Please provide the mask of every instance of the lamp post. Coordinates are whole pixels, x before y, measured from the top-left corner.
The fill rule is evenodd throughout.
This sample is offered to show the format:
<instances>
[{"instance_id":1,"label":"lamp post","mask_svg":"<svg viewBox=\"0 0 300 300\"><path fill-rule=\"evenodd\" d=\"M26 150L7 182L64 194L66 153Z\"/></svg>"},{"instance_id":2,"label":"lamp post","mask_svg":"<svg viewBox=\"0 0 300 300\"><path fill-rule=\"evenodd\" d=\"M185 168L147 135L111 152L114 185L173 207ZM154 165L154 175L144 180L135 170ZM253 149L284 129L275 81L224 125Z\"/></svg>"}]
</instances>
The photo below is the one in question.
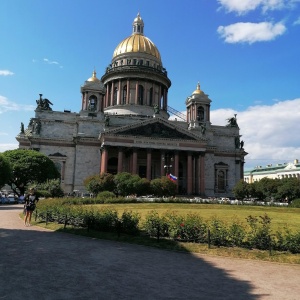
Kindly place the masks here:
<instances>
[{"instance_id":1,"label":"lamp post","mask_svg":"<svg viewBox=\"0 0 300 300\"><path fill-rule=\"evenodd\" d=\"M171 153L167 153L164 155L162 155L162 160L164 163L164 168L166 173L166 177L169 173L170 175L170 170L173 166L172 164L174 159L172 154Z\"/></svg>"}]
</instances>

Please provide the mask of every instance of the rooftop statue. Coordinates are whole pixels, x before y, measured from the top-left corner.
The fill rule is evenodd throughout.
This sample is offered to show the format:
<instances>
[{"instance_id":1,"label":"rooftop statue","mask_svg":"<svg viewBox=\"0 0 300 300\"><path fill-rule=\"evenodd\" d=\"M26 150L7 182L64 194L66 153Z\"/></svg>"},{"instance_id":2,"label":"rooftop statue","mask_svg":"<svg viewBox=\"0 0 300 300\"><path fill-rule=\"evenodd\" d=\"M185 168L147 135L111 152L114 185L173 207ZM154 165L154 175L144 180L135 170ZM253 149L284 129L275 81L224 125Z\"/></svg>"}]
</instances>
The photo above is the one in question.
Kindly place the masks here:
<instances>
[{"instance_id":1,"label":"rooftop statue","mask_svg":"<svg viewBox=\"0 0 300 300\"><path fill-rule=\"evenodd\" d=\"M21 122L21 130L20 128L21 131L19 132L24 133L25 132L24 129L24 124L25 123Z\"/></svg>"},{"instance_id":2,"label":"rooftop statue","mask_svg":"<svg viewBox=\"0 0 300 300\"><path fill-rule=\"evenodd\" d=\"M226 119L228 120L228 124L225 126L230 127L238 127L236 116L236 115L235 113L234 117Z\"/></svg>"},{"instance_id":3,"label":"rooftop statue","mask_svg":"<svg viewBox=\"0 0 300 300\"><path fill-rule=\"evenodd\" d=\"M51 109L50 105L53 105L51 101L47 99L46 98L42 99L42 94L38 94L40 95L40 99L36 100L37 105L37 109L44 110L48 110L52 111L52 107Z\"/></svg>"}]
</instances>

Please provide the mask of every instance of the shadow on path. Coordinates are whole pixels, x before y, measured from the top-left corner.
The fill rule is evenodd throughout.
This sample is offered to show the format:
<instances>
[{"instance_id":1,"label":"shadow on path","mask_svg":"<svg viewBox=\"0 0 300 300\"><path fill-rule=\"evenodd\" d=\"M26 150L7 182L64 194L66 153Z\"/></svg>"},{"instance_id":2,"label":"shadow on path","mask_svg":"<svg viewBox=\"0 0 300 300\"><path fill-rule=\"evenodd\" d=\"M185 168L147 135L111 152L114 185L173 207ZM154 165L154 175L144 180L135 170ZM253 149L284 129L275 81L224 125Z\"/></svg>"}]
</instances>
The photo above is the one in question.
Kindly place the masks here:
<instances>
[{"instance_id":1,"label":"shadow on path","mask_svg":"<svg viewBox=\"0 0 300 300\"><path fill-rule=\"evenodd\" d=\"M298 292L288 295L283 288L279 292L275 290L280 273L276 272L279 268L287 278L284 287L290 291L298 286L297 279L293 280L299 272L300 268L249 261L234 260L222 258L205 257L190 253L172 252L143 246L127 244L114 241L100 240L57 232L38 227L25 227L18 215L22 210L22 205L0 207L0 299L122 299L232 299L236 300L269 299L297 299Z\"/></svg>"}]
</instances>

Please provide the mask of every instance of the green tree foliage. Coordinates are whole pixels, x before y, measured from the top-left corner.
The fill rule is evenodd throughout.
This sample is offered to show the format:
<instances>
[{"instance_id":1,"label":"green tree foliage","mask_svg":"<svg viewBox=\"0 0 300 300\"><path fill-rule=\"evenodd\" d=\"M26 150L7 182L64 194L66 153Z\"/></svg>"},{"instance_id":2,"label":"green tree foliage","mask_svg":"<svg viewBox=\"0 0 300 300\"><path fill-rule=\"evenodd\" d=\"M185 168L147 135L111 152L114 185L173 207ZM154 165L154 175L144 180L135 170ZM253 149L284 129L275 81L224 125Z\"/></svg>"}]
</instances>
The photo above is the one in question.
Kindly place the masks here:
<instances>
[{"instance_id":1,"label":"green tree foliage","mask_svg":"<svg viewBox=\"0 0 300 300\"><path fill-rule=\"evenodd\" d=\"M271 179L264 177L260 181L256 181L250 184L247 183L242 180L237 183L233 190L234 195L238 198L249 198L247 197L256 198L259 200L288 200L290 203L293 199L300 198L300 181L296 178Z\"/></svg>"},{"instance_id":2,"label":"green tree foliage","mask_svg":"<svg viewBox=\"0 0 300 300\"><path fill-rule=\"evenodd\" d=\"M114 177L112 174L107 173L103 173L99 175L94 175L87 177L84 181L84 185L87 190L95 195L99 193L104 191L108 191L113 192L115 188Z\"/></svg>"},{"instance_id":3,"label":"green tree foliage","mask_svg":"<svg viewBox=\"0 0 300 300\"><path fill-rule=\"evenodd\" d=\"M114 180L116 188L115 189L116 194L119 195L125 196L133 194L137 194L137 189L135 188L139 186L138 182L142 179L137 175L133 175L129 173L125 172L121 172L123 173L119 173L114 176Z\"/></svg>"},{"instance_id":4,"label":"green tree foliage","mask_svg":"<svg viewBox=\"0 0 300 300\"><path fill-rule=\"evenodd\" d=\"M50 179L43 183L38 183L32 187L35 187L38 191L39 196L48 197L63 197L64 195L64 193L60 185L60 180L58 179Z\"/></svg>"},{"instance_id":5,"label":"green tree foliage","mask_svg":"<svg viewBox=\"0 0 300 300\"><path fill-rule=\"evenodd\" d=\"M139 178L139 180L135 181L133 186L135 190L135 193L139 196L141 196L146 195L151 193L150 185L150 181L145 178Z\"/></svg>"},{"instance_id":6,"label":"green tree foliage","mask_svg":"<svg viewBox=\"0 0 300 300\"><path fill-rule=\"evenodd\" d=\"M280 180L279 181L279 182L277 194L277 198L280 199L285 199L289 201L300 197L300 181L296 178L285 178Z\"/></svg>"},{"instance_id":7,"label":"green tree foliage","mask_svg":"<svg viewBox=\"0 0 300 300\"><path fill-rule=\"evenodd\" d=\"M233 192L236 198L241 199L248 198L250 197L249 190L249 184L244 181L245 180L240 180L235 186L233 189Z\"/></svg>"},{"instance_id":8,"label":"green tree foliage","mask_svg":"<svg viewBox=\"0 0 300 300\"><path fill-rule=\"evenodd\" d=\"M39 152L32 150L28 150L18 149L16 150L10 150L3 153L3 154L10 164L12 169L12 174L8 181L8 183L14 192L19 195L25 193L25 189L28 184L34 182L38 183L42 183L50 179L60 179L60 174L56 168L52 160L45 155Z\"/></svg>"},{"instance_id":9,"label":"green tree foliage","mask_svg":"<svg viewBox=\"0 0 300 300\"><path fill-rule=\"evenodd\" d=\"M150 184L151 190L154 195L159 196L174 196L176 193L176 187L177 187L175 183L165 176L161 177L163 178L158 178L151 181Z\"/></svg>"},{"instance_id":10,"label":"green tree foliage","mask_svg":"<svg viewBox=\"0 0 300 300\"><path fill-rule=\"evenodd\" d=\"M279 183L280 180L278 179L272 179L265 177L266 178L262 178L259 182L258 180L257 187L258 191L260 191L263 196L263 199L265 199L269 200L275 198L277 194L277 190Z\"/></svg>"},{"instance_id":11,"label":"green tree foliage","mask_svg":"<svg viewBox=\"0 0 300 300\"><path fill-rule=\"evenodd\" d=\"M11 178L12 172L11 166L9 162L5 157L4 155L0 154L0 188L1 188L7 183L8 183L10 176Z\"/></svg>"}]
</instances>

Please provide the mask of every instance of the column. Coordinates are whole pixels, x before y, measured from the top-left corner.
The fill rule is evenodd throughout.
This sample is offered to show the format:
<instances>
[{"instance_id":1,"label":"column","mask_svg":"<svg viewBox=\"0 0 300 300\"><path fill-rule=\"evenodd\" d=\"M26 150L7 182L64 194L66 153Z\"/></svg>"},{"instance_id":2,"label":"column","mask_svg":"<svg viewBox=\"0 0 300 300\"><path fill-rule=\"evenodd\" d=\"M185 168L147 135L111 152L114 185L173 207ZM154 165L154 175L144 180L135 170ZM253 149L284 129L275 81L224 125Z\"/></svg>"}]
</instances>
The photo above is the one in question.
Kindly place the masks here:
<instances>
[{"instance_id":1,"label":"column","mask_svg":"<svg viewBox=\"0 0 300 300\"><path fill-rule=\"evenodd\" d=\"M121 101L121 80L119 80L118 87L117 103L117 105L120 105Z\"/></svg>"},{"instance_id":2,"label":"column","mask_svg":"<svg viewBox=\"0 0 300 300\"><path fill-rule=\"evenodd\" d=\"M111 106L115 105L113 104L114 102L113 103L114 95L114 82L112 82L111 89L110 105Z\"/></svg>"},{"instance_id":3,"label":"column","mask_svg":"<svg viewBox=\"0 0 300 300\"><path fill-rule=\"evenodd\" d=\"M105 148L103 148L101 155L101 162L100 173L106 173L107 171L108 155L108 150L105 146Z\"/></svg>"},{"instance_id":4,"label":"column","mask_svg":"<svg viewBox=\"0 0 300 300\"><path fill-rule=\"evenodd\" d=\"M132 174L137 174L137 150L135 147L133 150L132 157L133 161L132 162Z\"/></svg>"},{"instance_id":5,"label":"column","mask_svg":"<svg viewBox=\"0 0 300 300\"><path fill-rule=\"evenodd\" d=\"M152 151L151 149L147 149L147 163L146 178L149 180L151 180L151 165L152 155Z\"/></svg>"},{"instance_id":6,"label":"column","mask_svg":"<svg viewBox=\"0 0 300 300\"><path fill-rule=\"evenodd\" d=\"M140 82L136 81L135 97L135 102L134 102L137 106L138 102L138 83Z\"/></svg>"},{"instance_id":7,"label":"column","mask_svg":"<svg viewBox=\"0 0 300 300\"><path fill-rule=\"evenodd\" d=\"M106 85L106 90L105 101L104 108L108 107L108 103L109 93L109 84Z\"/></svg>"},{"instance_id":8,"label":"column","mask_svg":"<svg viewBox=\"0 0 300 300\"><path fill-rule=\"evenodd\" d=\"M193 170L192 165L192 155L189 151L188 153L187 156L187 194L190 195L192 194L192 185L193 187L192 182L193 184L192 173Z\"/></svg>"},{"instance_id":9,"label":"column","mask_svg":"<svg viewBox=\"0 0 300 300\"><path fill-rule=\"evenodd\" d=\"M203 154L205 153L201 154L200 159L200 193L201 195L205 195L205 162L204 157L205 159L205 154Z\"/></svg>"},{"instance_id":10,"label":"column","mask_svg":"<svg viewBox=\"0 0 300 300\"><path fill-rule=\"evenodd\" d=\"M117 172L120 173L123 171L123 149L120 147L118 150L118 167Z\"/></svg>"},{"instance_id":11,"label":"column","mask_svg":"<svg viewBox=\"0 0 300 300\"><path fill-rule=\"evenodd\" d=\"M210 105L207 105L207 119L210 123Z\"/></svg>"}]
</instances>

